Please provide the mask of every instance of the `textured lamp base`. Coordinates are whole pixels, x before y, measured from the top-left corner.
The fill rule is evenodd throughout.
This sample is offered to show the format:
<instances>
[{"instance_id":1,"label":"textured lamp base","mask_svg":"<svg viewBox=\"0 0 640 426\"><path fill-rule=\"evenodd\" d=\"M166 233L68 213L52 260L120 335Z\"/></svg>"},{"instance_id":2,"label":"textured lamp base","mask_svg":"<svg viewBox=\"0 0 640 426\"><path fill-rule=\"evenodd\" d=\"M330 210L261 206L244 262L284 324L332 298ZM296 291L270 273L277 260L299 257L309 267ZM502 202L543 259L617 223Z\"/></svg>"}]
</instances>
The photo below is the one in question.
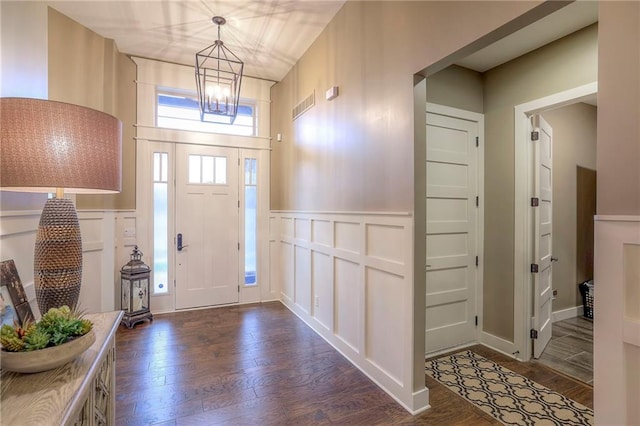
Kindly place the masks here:
<instances>
[{"instance_id":1,"label":"textured lamp base","mask_svg":"<svg viewBox=\"0 0 640 426\"><path fill-rule=\"evenodd\" d=\"M76 210L71 200L60 198L54 198L47 200L41 216L36 239L34 257L34 273L36 297L41 314L45 313L51 308L66 305L72 309L76 307L79 298L82 273L82 245L80 228Z\"/></svg>"}]
</instances>

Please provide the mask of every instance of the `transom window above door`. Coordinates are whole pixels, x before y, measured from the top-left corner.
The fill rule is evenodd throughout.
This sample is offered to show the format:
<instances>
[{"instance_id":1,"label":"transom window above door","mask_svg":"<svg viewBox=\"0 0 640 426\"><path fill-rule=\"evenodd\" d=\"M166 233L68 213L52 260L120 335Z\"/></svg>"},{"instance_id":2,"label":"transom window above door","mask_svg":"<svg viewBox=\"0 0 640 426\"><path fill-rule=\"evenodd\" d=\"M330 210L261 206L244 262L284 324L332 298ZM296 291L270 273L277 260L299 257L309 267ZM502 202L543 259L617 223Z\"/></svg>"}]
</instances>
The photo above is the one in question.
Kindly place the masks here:
<instances>
[{"instance_id":1,"label":"transom window above door","mask_svg":"<svg viewBox=\"0 0 640 426\"><path fill-rule=\"evenodd\" d=\"M225 185L227 182L227 157L218 157L203 155L198 155L190 154L188 157L188 168L189 184L194 184Z\"/></svg>"},{"instance_id":2,"label":"transom window above door","mask_svg":"<svg viewBox=\"0 0 640 426\"><path fill-rule=\"evenodd\" d=\"M236 118L233 124L229 124L205 122L200 121L200 117L199 106L194 94L187 95L178 93L162 92L157 94L156 101L156 125L159 127L181 130L226 134L244 136L255 136L256 132L255 105L245 101L239 104Z\"/></svg>"}]
</instances>

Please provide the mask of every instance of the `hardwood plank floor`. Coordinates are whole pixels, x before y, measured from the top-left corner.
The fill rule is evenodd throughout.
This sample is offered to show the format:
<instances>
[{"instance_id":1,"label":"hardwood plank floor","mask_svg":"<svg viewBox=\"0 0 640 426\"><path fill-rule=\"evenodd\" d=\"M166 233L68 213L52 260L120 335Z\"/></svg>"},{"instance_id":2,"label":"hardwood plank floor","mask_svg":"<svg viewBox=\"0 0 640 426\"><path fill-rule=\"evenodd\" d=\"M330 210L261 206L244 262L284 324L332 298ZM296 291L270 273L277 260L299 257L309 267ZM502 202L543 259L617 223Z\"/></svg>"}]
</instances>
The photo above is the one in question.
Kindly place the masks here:
<instances>
[{"instance_id":1,"label":"hardwood plank floor","mask_svg":"<svg viewBox=\"0 0 640 426\"><path fill-rule=\"evenodd\" d=\"M118 425L256 425L325 425L332 424L377 425L459 424L478 425L500 424L494 419L432 379L425 376L432 408L417 416L412 416L280 303L271 303L248 305L156 315L152 323L139 324L131 330L121 326L117 333L116 390L116 416ZM521 363L482 346L474 346L472 350L583 404L592 407L593 388L536 363Z\"/></svg>"}]
</instances>

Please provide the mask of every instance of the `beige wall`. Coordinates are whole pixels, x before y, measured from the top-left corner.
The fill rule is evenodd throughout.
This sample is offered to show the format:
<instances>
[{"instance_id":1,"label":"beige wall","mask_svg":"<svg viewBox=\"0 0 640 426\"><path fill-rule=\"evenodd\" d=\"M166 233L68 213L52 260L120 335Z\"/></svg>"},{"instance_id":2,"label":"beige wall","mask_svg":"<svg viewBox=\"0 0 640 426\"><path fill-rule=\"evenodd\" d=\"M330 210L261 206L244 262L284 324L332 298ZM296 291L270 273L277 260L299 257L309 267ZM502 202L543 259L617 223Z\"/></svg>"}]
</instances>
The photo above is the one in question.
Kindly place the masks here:
<instances>
[{"instance_id":1,"label":"beige wall","mask_svg":"<svg viewBox=\"0 0 640 426\"><path fill-rule=\"evenodd\" d=\"M593 25L485 73L485 174L484 305L484 331L510 341L514 339L514 181L514 106L562 91L596 81L598 60L597 39L597 26Z\"/></svg>"},{"instance_id":2,"label":"beige wall","mask_svg":"<svg viewBox=\"0 0 640 426\"><path fill-rule=\"evenodd\" d=\"M640 6L638 2L611 2L611 5L600 5L600 14L608 25L600 40L599 60L599 72L601 76L599 83L599 104L606 107L599 110L598 147L598 214L640 215L640 118L640 81L640 49L637 42L640 38Z\"/></svg>"},{"instance_id":3,"label":"beige wall","mask_svg":"<svg viewBox=\"0 0 640 426\"><path fill-rule=\"evenodd\" d=\"M283 80L272 88L273 111L271 132L283 134L283 142L272 142L271 209L339 211L412 211L414 194L413 175L413 75L536 6L539 2L368 2L351 1L346 3L310 48ZM317 105L292 123L290 118L293 106L315 90ZM332 101L324 101L325 90L334 85L340 86L340 96Z\"/></svg>"},{"instance_id":4,"label":"beige wall","mask_svg":"<svg viewBox=\"0 0 640 426\"><path fill-rule=\"evenodd\" d=\"M484 89L483 74L463 67L453 65L432 75L427 78L427 102L479 113L483 113L484 93Z\"/></svg>"},{"instance_id":5,"label":"beige wall","mask_svg":"<svg viewBox=\"0 0 640 426\"><path fill-rule=\"evenodd\" d=\"M106 39L50 8L48 17L49 99L81 105L99 110L114 115L123 122L122 168L122 192L114 195L77 196L77 209L135 209L135 155L134 128L136 108L135 91L135 64L127 57L119 52L113 40Z\"/></svg>"},{"instance_id":6,"label":"beige wall","mask_svg":"<svg viewBox=\"0 0 640 426\"><path fill-rule=\"evenodd\" d=\"M576 224L577 220L577 165L594 170L596 165L597 107L583 103L572 105L542 113L543 118L552 126L553 134L553 255L560 260L553 265L553 288L559 292L553 303L553 312L582 305L582 299L577 287L578 279L576 274L577 238Z\"/></svg>"}]
</instances>

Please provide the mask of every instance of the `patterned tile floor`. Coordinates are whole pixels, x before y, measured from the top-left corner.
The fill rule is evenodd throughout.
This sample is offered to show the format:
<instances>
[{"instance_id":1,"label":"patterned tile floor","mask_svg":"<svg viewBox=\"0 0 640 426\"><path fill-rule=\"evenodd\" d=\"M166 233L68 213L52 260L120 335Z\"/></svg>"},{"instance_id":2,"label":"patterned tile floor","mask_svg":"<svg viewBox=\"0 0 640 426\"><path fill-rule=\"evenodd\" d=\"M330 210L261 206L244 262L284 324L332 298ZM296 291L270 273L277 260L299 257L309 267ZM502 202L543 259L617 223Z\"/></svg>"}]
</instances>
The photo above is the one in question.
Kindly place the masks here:
<instances>
[{"instance_id":1,"label":"patterned tile floor","mask_svg":"<svg viewBox=\"0 0 640 426\"><path fill-rule=\"evenodd\" d=\"M593 384L593 322L582 317L576 317L554 323L552 330L552 338L550 342L539 359L538 362L578 379L586 383Z\"/></svg>"}]
</instances>

